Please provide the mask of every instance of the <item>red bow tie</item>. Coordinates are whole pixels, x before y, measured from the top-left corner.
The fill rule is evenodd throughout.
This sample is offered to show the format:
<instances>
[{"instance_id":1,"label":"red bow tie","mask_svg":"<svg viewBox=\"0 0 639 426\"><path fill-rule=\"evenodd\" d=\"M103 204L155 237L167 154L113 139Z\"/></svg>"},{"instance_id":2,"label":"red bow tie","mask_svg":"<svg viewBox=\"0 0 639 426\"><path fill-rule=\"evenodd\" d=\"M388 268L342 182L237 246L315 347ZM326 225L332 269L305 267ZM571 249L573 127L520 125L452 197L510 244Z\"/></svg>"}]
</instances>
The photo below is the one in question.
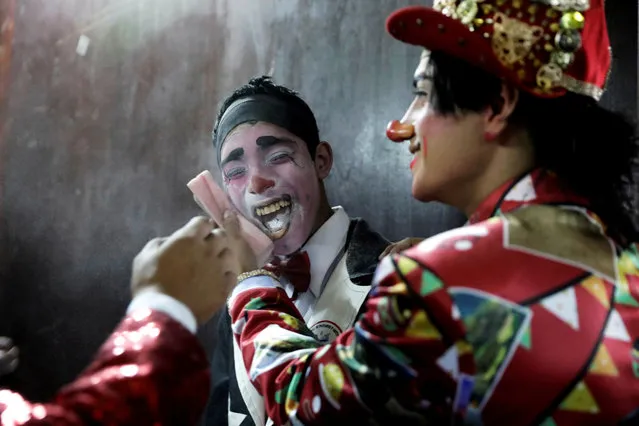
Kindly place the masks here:
<instances>
[{"instance_id":1,"label":"red bow tie","mask_svg":"<svg viewBox=\"0 0 639 426\"><path fill-rule=\"evenodd\" d=\"M294 298L300 293L306 292L309 287L311 279L310 270L310 259L307 252L299 252L296 254L283 260L276 257L271 262L264 266L265 269L279 276L284 276L289 280L295 289L293 297Z\"/></svg>"}]
</instances>

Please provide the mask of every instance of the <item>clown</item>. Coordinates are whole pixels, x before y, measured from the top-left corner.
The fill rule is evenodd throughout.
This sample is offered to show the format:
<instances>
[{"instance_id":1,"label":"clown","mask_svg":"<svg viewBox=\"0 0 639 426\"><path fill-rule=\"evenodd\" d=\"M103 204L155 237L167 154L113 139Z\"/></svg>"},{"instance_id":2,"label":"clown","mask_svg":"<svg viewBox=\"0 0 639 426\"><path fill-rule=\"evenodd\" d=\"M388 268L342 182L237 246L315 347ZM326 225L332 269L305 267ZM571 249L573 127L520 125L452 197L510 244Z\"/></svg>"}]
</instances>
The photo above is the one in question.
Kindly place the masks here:
<instances>
[{"instance_id":1,"label":"clown","mask_svg":"<svg viewBox=\"0 0 639 426\"><path fill-rule=\"evenodd\" d=\"M628 121L598 105L610 69L611 59L603 0L436 0L433 8L407 7L390 15L386 27L395 39L425 48L414 75L415 97L402 120L391 123L386 134L395 142L409 141L413 197L421 201L441 201L467 213L469 225L430 238L410 249L384 258L377 269L374 285L361 318L329 346L319 341L310 349L305 327L278 280L260 268L241 275L229 302L233 326L249 377L265 399L268 414L275 424L436 424L581 426L586 425L638 424L639 386L639 257L633 241L637 241L634 169L638 156L635 129ZM290 344L273 344L281 352L256 368L255 359L276 336ZM297 328L282 315L297 318ZM305 344L290 345L300 338Z\"/></svg>"},{"instance_id":2,"label":"clown","mask_svg":"<svg viewBox=\"0 0 639 426\"><path fill-rule=\"evenodd\" d=\"M308 105L293 91L275 84L267 77L258 77L236 90L222 105L214 128L213 139L224 188L234 208L271 238L274 244L274 258L266 268L278 277L315 338L328 342L352 325L368 293L378 257L389 243L360 219L351 219L341 206L331 207L323 183L330 173L333 162L333 151L328 143L320 139L316 120ZM264 402L251 383L244 368L240 349L234 344L229 314L225 312L218 324L218 343L212 362L213 389L206 420L208 425L263 425L266 421ZM228 415L220 407L229 408Z\"/></svg>"}]
</instances>

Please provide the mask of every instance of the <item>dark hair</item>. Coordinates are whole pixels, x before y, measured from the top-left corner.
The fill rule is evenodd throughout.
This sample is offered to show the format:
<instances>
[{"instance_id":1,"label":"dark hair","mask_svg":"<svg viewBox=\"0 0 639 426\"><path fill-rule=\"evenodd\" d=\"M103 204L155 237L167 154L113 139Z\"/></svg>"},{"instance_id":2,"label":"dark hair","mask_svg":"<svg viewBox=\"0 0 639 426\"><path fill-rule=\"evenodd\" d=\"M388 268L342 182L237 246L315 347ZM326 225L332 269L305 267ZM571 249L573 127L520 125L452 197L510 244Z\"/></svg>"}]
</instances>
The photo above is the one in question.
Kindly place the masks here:
<instances>
[{"instance_id":1,"label":"dark hair","mask_svg":"<svg viewBox=\"0 0 639 426\"><path fill-rule=\"evenodd\" d=\"M623 245L637 241L636 206L637 197L636 178L639 151L635 126L620 114L609 111L599 105L594 99L570 92L561 97L553 99L541 99L521 90L517 106L510 119L511 123L526 128L534 146L536 166L555 172L565 184L578 194L588 199L591 204L590 208L604 221L610 236ZM500 108L500 96L502 81L497 77L458 59L441 52L431 52L430 63L433 81L432 105L441 114L457 114L466 111L479 111L489 106L496 110Z\"/></svg>"},{"instance_id":2,"label":"dark hair","mask_svg":"<svg viewBox=\"0 0 639 426\"><path fill-rule=\"evenodd\" d=\"M220 120L228 108L237 100L248 96L259 95L266 95L274 97L296 109L301 116L305 117L305 121L311 125L310 133L314 136L311 140L304 140L311 156L314 160L316 149L320 142L319 135L319 131L315 117L312 111L308 105L300 96L297 92L281 85L275 84L269 75L251 78L248 83L238 88L229 96L224 100L216 118L212 134L214 144Z\"/></svg>"}]
</instances>

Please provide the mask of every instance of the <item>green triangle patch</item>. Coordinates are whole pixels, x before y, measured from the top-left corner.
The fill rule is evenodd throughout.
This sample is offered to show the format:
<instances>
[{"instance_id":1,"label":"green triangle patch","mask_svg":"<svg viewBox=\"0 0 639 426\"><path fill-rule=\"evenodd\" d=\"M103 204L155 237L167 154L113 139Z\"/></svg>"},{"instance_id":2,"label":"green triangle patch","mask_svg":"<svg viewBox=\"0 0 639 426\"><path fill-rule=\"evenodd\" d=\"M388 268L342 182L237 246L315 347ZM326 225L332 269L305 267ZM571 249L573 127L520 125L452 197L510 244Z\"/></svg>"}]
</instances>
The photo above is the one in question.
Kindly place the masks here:
<instances>
[{"instance_id":1,"label":"green triangle patch","mask_svg":"<svg viewBox=\"0 0 639 426\"><path fill-rule=\"evenodd\" d=\"M244 310L258 310L266 306L266 303L259 297L255 297L257 298L252 298L245 306Z\"/></svg>"},{"instance_id":2,"label":"green triangle patch","mask_svg":"<svg viewBox=\"0 0 639 426\"><path fill-rule=\"evenodd\" d=\"M541 422L539 426L557 426L556 422L550 417L547 417L542 423Z\"/></svg>"},{"instance_id":3,"label":"green triangle patch","mask_svg":"<svg viewBox=\"0 0 639 426\"><path fill-rule=\"evenodd\" d=\"M420 296L426 296L438 290L443 288L443 283L439 278L429 271L425 270L422 274L422 279L420 291Z\"/></svg>"},{"instance_id":4,"label":"green triangle patch","mask_svg":"<svg viewBox=\"0 0 639 426\"><path fill-rule=\"evenodd\" d=\"M635 361L633 361L632 365L635 378L639 378L639 362Z\"/></svg>"},{"instance_id":5,"label":"green triangle patch","mask_svg":"<svg viewBox=\"0 0 639 426\"><path fill-rule=\"evenodd\" d=\"M530 325L528 325L525 330L520 340L520 345L529 350L531 349Z\"/></svg>"},{"instance_id":6,"label":"green triangle patch","mask_svg":"<svg viewBox=\"0 0 639 426\"><path fill-rule=\"evenodd\" d=\"M636 301L627 290L618 287L615 296L615 302L621 304L635 307L639 307L639 302Z\"/></svg>"},{"instance_id":7,"label":"green triangle patch","mask_svg":"<svg viewBox=\"0 0 639 426\"><path fill-rule=\"evenodd\" d=\"M299 393L298 388L301 382L302 377L302 373L300 372L294 374L289 385L287 392L287 398L295 402L299 402L300 391Z\"/></svg>"}]
</instances>

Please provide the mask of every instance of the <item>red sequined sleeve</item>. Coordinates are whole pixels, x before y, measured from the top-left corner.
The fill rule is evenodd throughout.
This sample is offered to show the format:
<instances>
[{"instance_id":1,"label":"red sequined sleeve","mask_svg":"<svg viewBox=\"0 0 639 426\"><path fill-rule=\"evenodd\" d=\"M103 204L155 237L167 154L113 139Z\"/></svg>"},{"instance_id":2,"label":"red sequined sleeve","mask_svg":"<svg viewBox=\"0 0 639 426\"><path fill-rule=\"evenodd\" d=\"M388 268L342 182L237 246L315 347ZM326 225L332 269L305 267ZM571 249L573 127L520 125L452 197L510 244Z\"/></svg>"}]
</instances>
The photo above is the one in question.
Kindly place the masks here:
<instances>
[{"instance_id":1,"label":"red sequined sleeve","mask_svg":"<svg viewBox=\"0 0 639 426\"><path fill-rule=\"evenodd\" d=\"M144 309L127 316L100 349L92 364L73 382L62 389L50 404L32 404L17 394L6 390L0 390L0 426L54 425L71 426L90 424L117 425L188 425L197 422L207 399L210 379L207 361L203 350L194 335L164 313Z\"/></svg>"},{"instance_id":2,"label":"red sequined sleeve","mask_svg":"<svg viewBox=\"0 0 639 426\"><path fill-rule=\"evenodd\" d=\"M455 313L455 306L444 285L431 273L408 258L398 255L385 258L378 267L365 312L353 328L340 335L332 344L323 344L316 339L291 301L274 280L264 276L250 278L239 284L229 302L232 325L250 379L265 401L266 414L278 425L285 424L362 424L369 415L385 424L384 415L397 415L397 401L401 401L409 413L438 425L464 410L472 383L463 382L474 373L474 365L464 338L464 325Z\"/></svg>"}]
</instances>

